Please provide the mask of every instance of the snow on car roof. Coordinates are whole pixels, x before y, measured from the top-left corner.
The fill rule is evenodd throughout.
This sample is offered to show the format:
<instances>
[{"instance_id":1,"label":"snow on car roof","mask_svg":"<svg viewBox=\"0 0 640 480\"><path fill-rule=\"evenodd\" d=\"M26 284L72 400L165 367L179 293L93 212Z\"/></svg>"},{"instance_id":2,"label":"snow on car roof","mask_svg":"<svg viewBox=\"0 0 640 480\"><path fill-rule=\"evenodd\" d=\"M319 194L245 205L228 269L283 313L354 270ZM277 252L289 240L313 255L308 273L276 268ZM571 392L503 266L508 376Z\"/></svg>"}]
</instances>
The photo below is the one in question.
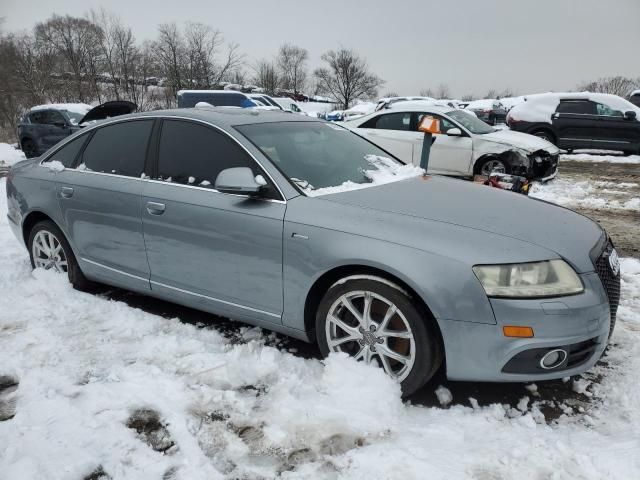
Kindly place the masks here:
<instances>
[{"instance_id":1,"label":"snow on car roof","mask_svg":"<svg viewBox=\"0 0 640 480\"><path fill-rule=\"evenodd\" d=\"M639 95L640 95L640 89L636 90L635 90L630 93L630 96Z\"/></svg>"},{"instance_id":2,"label":"snow on car roof","mask_svg":"<svg viewBox=\"0 0 640 480\"><path fill-rule=\"evenodd\" d=\"M480 99L478 100L472 101L468 104L466 108L468 109L481 108L492 108L496 103L500 104L501 102L500 100L496 99Z\"/></svg>"},{"instance_id":3,"label":"snow on car roof","mask_svg":"<svg viewBox=\"0 0 640 480\"><path fill-rule=\"evenodd\" d=\"M84 115L94 107L87 104L81 103L52 103L50 104L46 104L35 106L30 109L31 112L41 110L55 109L56 110L63 110L79 114Z\"/></svg>"},{"instance_id":4,"label":"snow on car roof","mask_svg":"<svg viewBox=\"0 0 640 480\"><path fill-rule=\"evenodd\" d=\"M414 100L412 101L405 101L397 102L391 105L388 110L422 111L427 110L431 111L433 113L446 113L456 109L447 105L438 104L437 101Z\"/></svg>"}]
</instances>

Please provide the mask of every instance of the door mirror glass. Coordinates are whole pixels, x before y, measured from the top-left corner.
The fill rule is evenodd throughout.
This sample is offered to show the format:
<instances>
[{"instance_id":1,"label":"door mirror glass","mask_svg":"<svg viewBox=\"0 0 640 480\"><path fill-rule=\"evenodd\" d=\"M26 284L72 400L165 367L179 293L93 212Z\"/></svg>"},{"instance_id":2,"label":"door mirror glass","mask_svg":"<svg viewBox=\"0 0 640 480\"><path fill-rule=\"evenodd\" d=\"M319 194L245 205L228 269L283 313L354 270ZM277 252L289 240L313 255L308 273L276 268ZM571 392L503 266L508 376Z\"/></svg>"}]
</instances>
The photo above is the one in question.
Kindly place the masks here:
<instances>
[{"instance_id":1,"label":"door mirror glass","mask_svg":"<svg viewBox=\"0 0 640 480\"><path fill-rule=\"evenodd\" d=\"M246 167L235 167L222 170L218 175L215 182L215 189L224 193L257 195L264 186L266 182L261 178L257 179L250 168Z\"/></svg>"},{"instance_id":2,"label":"door mirror glass","mask_svg":"<svg viewBox=\"0 0 640 480\"><path fill-rule=\"evenodd\" d=\"M452 129L448 129L446 133L449 136L462 136L462 131L458 128L450 128Z\"/></svg>"},{"instance_id":3,"label":"door mirror glass","mask_svg":"<svg viewBox=\"0 0 640 480\"><path fill-rule=\"evenodd\" d=\"M628 120L635 120L637 116L635 111L626 111L624 114L624 118Z\"/></svg>"}]
</instances>

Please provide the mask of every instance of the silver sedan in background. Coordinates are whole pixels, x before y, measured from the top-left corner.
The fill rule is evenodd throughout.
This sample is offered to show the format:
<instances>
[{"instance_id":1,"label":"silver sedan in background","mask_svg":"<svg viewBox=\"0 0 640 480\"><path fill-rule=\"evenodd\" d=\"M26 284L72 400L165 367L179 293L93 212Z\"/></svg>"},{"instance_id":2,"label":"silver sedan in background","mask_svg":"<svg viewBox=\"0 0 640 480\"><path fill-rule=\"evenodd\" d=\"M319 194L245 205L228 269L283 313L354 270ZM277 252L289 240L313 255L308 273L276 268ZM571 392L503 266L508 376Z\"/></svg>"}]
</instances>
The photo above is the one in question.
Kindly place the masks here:
<instances>
[{"instance_id":1,"label":"silver sedan in background","mask_svg":"<svg viewBox=\"0 0 640 480\"><path fill-rule=\"evenodd\" d=\"M9 224L30 253L32 266L63 272L76 287L83 288L95 280L246 322L319 344L322 353L341 352L384 369L409 394L425 384L440 367L452 380L527 381L565 377L586 371L601 357L613 327L619 295L619 265L610 239L596 223L571 211L519 195L458 180L427 176L342 126L285 113L219 108L196 108L124 116L82 130L41 156L15 165L7 180Z\"/></svg>"}]
</instances>

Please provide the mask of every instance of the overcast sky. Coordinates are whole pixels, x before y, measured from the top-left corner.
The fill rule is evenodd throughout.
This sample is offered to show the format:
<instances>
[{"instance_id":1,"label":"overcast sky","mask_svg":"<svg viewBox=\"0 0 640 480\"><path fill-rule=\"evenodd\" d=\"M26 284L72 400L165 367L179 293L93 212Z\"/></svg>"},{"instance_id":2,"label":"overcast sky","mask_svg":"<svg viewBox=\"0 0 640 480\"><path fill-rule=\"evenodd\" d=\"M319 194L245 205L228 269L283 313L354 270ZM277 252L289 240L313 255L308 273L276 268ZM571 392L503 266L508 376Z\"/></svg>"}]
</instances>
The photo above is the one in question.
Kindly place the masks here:
<instances>
[{"instance_id":1,"label":"overcast sky","mask_svg":"<svg viewBox=\"0 0 640 480\"><path fill-rule=\"evenodd\" d=\"M220 29L228 40L239 43L249 62L273 55L282 43L291 42L309 49L311 67L319 66L322 52L343 46L355 49L366 58L371 69L387 82L380 93L394 91L402 95L417 94L421 89L446 84L457 98L468 93L483 94L490 89L502 90L509 88L520 94L552 90L572 89L582 81L613 75L640 77L640 0L462 0L454 1L378 0L360 1L334 0L246 0L236 1L194 0L181 2L173 0L0 0L0 17L5 17L4 29L10 31L27 30L53 14L82 16L92 8L104 7L120 16L133 30L138 39L154 39L157 25L164 22L198 21Z\"/></svg>"}]
</instances>

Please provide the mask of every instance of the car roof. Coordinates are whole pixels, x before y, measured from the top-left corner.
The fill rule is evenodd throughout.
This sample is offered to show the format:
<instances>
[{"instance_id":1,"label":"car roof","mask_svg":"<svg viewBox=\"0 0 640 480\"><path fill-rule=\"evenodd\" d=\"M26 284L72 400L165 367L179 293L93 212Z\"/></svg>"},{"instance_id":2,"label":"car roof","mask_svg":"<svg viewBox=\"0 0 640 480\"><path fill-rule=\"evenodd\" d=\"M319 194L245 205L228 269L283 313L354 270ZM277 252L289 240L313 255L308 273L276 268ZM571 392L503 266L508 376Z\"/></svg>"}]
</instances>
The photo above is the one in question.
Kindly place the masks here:
<instances>
[{"instance_id":1,"label":"car roof","mask_svg":"<svg viewBox=\"0 0 640 480\"><path fill-rule=\"evenodd\" d=\"M160 116L166 118L176 117L177 118L184 118L209 122L222 128L240 125L280 122L285 122L320 121L319 119L300 115L292 115L288 112L235 107L197 107L193 108L188 108L154 111L139 113L123 116L117 118L134 118L155 117Z\"/></svg>"},{"instance_id":2,"label":"car roof","mask_svg":"<svg viewBox=\"0 0 640 480\"><path fill-rule=\"evenodd\" d=\"M407 101L405 102L399 102L393 105L388 109L380 110L374 113L386 113L406 111L409 112L426 112L444 114L457 109L447 106L434 105L427 101Z\"/></svg>"}]
</instances>

